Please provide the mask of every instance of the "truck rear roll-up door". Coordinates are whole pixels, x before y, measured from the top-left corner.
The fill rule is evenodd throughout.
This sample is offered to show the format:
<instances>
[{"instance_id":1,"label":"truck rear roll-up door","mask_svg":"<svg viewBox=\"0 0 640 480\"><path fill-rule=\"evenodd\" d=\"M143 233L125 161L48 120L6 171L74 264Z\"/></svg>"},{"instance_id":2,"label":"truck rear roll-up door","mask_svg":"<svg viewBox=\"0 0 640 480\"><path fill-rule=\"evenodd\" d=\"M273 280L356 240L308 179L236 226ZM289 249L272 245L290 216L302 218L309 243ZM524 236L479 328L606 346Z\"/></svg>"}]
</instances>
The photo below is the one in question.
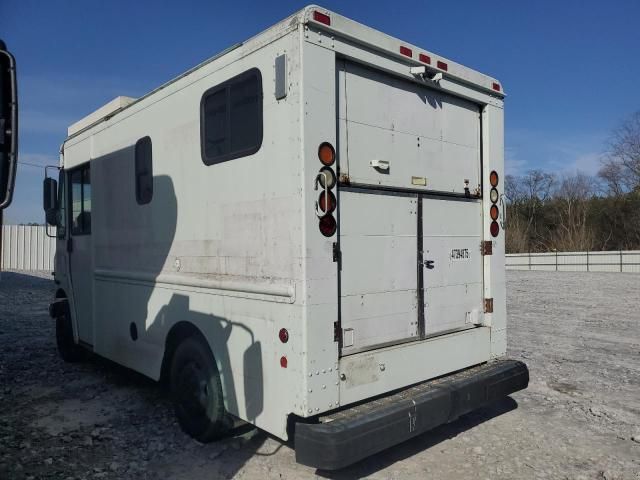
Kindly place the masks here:
<instances>
[{"instance_id":1,"label":"truck rear roll-up door","mask_svg":"<svg viewBox=\"0 0 640 480\"><path fill-rule=\"evenodd\" d=\"M460 194L464 194L466 185L473 193L480 185L480 107L469 101L438 90L353 63L342 61L338 66L340 156L341 174L346 174L352 184L405 188Z\"/></svg>"}]
</instances>

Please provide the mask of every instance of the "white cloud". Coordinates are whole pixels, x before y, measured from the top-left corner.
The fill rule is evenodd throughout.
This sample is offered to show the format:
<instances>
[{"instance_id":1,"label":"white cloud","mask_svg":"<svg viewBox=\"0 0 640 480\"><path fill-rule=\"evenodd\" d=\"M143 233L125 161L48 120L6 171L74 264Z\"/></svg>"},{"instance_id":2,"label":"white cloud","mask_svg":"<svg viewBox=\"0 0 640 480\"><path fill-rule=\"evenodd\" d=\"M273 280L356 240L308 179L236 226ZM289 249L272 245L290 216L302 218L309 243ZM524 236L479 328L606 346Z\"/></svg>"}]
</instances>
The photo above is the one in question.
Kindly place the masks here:
<instances>
[{"instance_id":1,"label":"white cloud","mask_svg":"<svg viewBox=\"0 0 640 480\"><path fill-rule=\"evenodd\" d=\"M531 131L520 129L506 132L507 146L505 150L506 173L518 175L532 169L540 169L557 174L581 172L594 176L599 171L601 153L606 135L598 133L577 133L560 135L554 132Z\"/></svg>"},{"instance_id":2,"label":"white cloud","mask_svg":"<svg viewBox=\"0 0 640 480\"><path fill-rule=\"evenodd\" d=\"M596 175L599 170L601 166L601 162L602 154L597 152L593 152L580 155L575 159L572 165L568 166L565 170L572 171L579 171L591 175Z\"/></svg>"},{"instance_id":3,"label":"white cloud","mask_svg":"<svg viewBox=\"0 0 640 480\"><path fill-rule=\"evenodd\" d=\"M518 157L517 149L510 147L505 147L505 173L508 175L521 175L525 173L527 169L527 162L523 159Z\"/></svg>"}]
</instances>

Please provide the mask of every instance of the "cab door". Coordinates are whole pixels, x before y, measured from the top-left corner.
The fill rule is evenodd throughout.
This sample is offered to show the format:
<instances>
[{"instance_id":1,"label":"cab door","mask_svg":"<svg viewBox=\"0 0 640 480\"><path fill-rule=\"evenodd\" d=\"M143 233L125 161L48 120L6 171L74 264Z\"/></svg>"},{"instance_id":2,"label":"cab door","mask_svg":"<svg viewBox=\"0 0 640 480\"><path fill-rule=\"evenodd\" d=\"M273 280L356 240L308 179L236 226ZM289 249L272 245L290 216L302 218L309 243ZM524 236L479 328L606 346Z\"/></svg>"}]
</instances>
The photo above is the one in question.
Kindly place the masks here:
<instances>
[{"instance_id":1,"label":"cab door","mask_svg":"<svg viewBox=\"0 0 640 480\"><path fill-rule=\"evenodd\" d=\"M72 299L79 339L86 344L93 345L93 247L91 229L92 202L91 197L91 175L89 161L81 166L71 169L68 173L68 184L69 220L67 246L69 262L69 270L72 289Z\"/></svg>"}]
</instances>

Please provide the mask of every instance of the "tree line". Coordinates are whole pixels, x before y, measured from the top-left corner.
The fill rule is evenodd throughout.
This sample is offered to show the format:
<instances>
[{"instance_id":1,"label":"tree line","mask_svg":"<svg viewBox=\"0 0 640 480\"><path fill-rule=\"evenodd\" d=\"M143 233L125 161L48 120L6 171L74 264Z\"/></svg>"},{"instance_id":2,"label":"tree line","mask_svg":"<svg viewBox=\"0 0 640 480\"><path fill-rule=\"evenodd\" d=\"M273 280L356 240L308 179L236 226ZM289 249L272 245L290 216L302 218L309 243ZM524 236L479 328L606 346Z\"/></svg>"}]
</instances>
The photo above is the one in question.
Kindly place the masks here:
<instances>
[{"instance_id":1,"label":"tree line","mask_svg":"<svg viewBox=\"0 0 640 480\"><path fill-rule=\"evenodd\" d=\"M531 170L520 176L507 175L505 179L505 194L507 202L507 216L505 228L507 253L528 252L606 250L640 250L640 110L625 120L611 135L597 175L592 176L581 173L560 175L540 170Z\"/></svg>"}]
</instances>

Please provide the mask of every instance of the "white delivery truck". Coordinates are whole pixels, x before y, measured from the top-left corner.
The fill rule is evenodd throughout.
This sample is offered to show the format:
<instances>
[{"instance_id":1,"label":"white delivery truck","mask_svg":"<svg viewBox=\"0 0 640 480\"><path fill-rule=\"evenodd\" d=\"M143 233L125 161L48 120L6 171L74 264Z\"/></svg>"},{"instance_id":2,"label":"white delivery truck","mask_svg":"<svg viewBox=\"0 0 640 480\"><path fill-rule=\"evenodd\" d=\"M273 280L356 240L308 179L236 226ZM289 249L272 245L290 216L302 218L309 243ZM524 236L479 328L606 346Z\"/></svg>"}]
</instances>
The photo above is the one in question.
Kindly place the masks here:
<instances>
[{"instance_id":1,"label":"white delivery truck","mask_svg":"<svg viewBox=\"0 0 640 480\"><path fill-rule=\"evenodd\" d=\"M119 97L71 127L61 149L59 180L45 179L44 200L48 221L57 226L56 298L49 311L56 320L59 350L66 360L78 360L86 349L170 385L179 424L192 437L205 442L220 436L236 416L282 439L293 439L298 462L323 469L338 469L527 386L529 372L524 364L506 359L506 322L503 216L503 87L496 80L440 56L377 31L318 6L309 6L242 44L236 45L138 99Z\"/></svg>"}]
</instances>

